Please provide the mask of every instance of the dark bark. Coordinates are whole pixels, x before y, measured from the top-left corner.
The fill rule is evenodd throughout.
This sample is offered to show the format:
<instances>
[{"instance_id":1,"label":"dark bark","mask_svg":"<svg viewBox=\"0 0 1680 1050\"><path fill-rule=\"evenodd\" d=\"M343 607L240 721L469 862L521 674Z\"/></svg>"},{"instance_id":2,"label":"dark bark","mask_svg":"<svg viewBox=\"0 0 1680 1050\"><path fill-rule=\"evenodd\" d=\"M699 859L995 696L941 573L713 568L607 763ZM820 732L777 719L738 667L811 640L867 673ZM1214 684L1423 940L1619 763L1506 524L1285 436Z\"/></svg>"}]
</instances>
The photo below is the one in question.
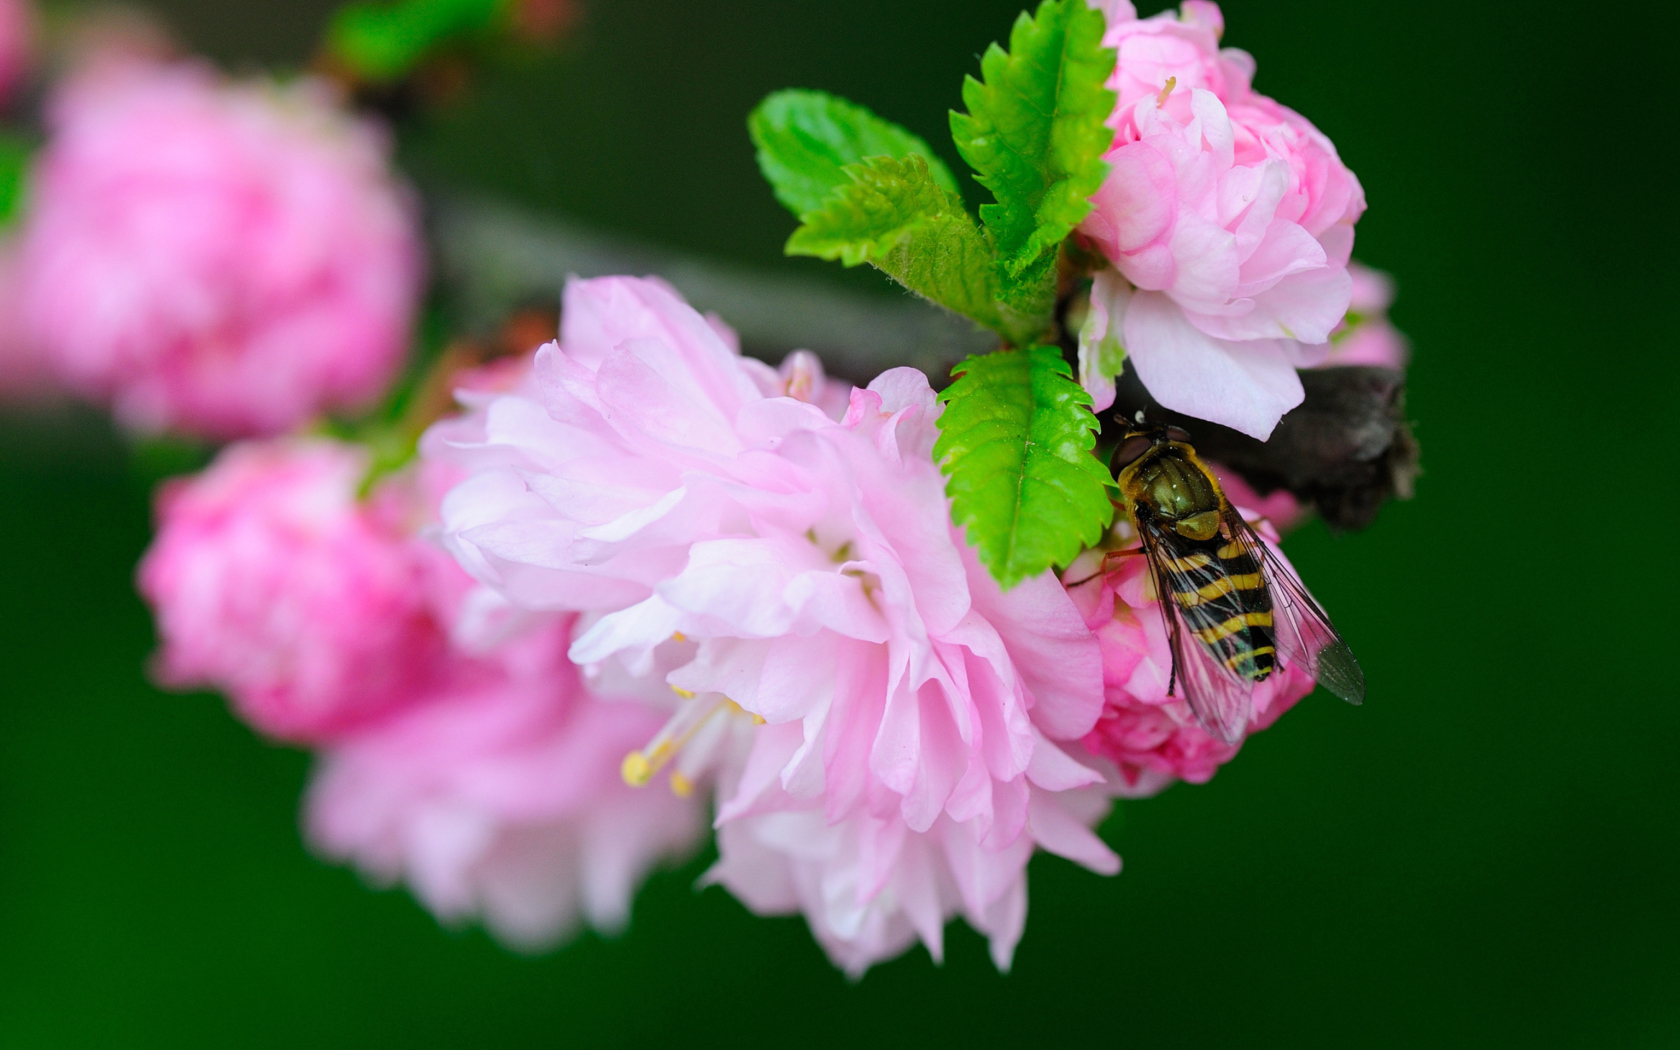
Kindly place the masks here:
<instances>
[{"instance_id":1,"label":"dark bark","mask_svg":"<svg viewBox=\"0 0 1680 1050\"><path fill-rule=\"evenodd\" d=\"M1373 367L1334 367L1300 372L1307 400L1284 417L1267 443L1232 430L1166 410L1153 400L1129 368L1120 381L1114 411L1130 419L1141 409L1148 421L1169 423L1185 428L1201 455L1233 469L1264 495L1283 487L1313 506L1333 529L1356 530L1371 524L1386 499L1410 499L1418 467L1418 448L1404 413L1404 373Z\"/></svg>"}]
</instances>

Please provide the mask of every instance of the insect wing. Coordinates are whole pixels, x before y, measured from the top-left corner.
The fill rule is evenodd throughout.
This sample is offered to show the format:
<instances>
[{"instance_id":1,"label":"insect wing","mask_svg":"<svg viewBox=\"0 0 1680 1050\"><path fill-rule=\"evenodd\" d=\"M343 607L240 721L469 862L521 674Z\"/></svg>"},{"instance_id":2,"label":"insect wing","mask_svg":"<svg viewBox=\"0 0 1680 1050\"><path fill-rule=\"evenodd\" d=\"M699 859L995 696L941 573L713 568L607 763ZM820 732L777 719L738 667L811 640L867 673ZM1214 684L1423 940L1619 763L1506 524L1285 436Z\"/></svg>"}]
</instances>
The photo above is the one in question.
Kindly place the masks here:
<instances>
[{"instance_id":1,"label":"insect wing","mask_svg":"<svg viewBox=\"0 0 1680 1050\"><path fill-rule=\"evenodd\" d=\"M1354 655L1294 571L1227 502L1222 518L1231 541L1245 546L1262 569L1273 600L1275 644L1284 663L1302 667L1322 685L1343 700L1356 705L1363 703L1365 691L1364 676Z\"/></svg>"},{"instance_id":2,"label":"insect wing","mask_svg":"<svg viewBox=\"0 0 1680 1050\"><path fill-rule=\"evenodd\" d=\"M1252 711L1252 683L1219 660L1214 651L1197 638L1174 594L1198 592L1209 584L1217 584L1226 573L1216 560L1196 566L1195 552L1183 548L1176 534L1155 524L1142 529L1152 577L1166 627L1173 658L1173 679L1202 727L1213 736L1230 745L1243 740Z\"/></svg>"}]
</instances>

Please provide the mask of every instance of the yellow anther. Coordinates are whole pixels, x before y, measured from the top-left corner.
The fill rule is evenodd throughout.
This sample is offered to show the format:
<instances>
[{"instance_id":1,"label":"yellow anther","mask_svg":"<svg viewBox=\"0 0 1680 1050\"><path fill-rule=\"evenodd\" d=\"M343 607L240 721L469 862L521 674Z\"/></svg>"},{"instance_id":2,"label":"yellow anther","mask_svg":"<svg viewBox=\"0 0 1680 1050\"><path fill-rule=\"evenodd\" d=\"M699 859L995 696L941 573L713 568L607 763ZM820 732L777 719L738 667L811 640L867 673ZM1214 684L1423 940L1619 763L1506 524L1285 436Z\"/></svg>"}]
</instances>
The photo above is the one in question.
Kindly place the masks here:
<instances>
[{"instance_id":1,"label":"yellow anther","mask_svg":"<svg viewBox=\"0 0 1680 1050\"><path fill-rule=\"evenodd\" d=\"M679 770L673 770L669 777L670 788L674 795L681 797L687 797L692 794L694 787L693 782Z\"/></svg>"},{"instance_id":2,"label":"yellow anther","mask_svg":"<svg viewBox=\"0 0 1680 1050\"><path fill-rule=\"evenodd\" d=\"M1163 106L1176 86L1176 76L1167 79L1157 98L1157 106Z\"/></svg>"},{"instance_id":3,"label":"yellow anther","mask_svg":"<svg viewBox=\"0 0 1680 1050\"><path fill-rule=\"evenodd\" d=\"M671 638L672 641L680 643L684 642L687 640L685 635L681 632L674 632Z\"/></svg>"},{"instance_id":4,"label":"yellow anther","mask_svg":"<svg viewBox=\"0 0 1680 1050\"><path fill-rule=\"evenodd\" d=\"M635 787L645 786L650 780L653 774L653 769L647 758L641 751L637 750L626 755L621 766L621 773L624 780L628 785Z\"/></svg>"},{"instance_id":5,"label":"yellow anther","mask_svg":"<svg viewBox=\"0 0 1680 1050\"><path fill-rule=\"evenodd\" d=\"M684 699L692 699L696 694L693 692L674 685L670 687L675 694Z\"/></svg>"}]
</instances>

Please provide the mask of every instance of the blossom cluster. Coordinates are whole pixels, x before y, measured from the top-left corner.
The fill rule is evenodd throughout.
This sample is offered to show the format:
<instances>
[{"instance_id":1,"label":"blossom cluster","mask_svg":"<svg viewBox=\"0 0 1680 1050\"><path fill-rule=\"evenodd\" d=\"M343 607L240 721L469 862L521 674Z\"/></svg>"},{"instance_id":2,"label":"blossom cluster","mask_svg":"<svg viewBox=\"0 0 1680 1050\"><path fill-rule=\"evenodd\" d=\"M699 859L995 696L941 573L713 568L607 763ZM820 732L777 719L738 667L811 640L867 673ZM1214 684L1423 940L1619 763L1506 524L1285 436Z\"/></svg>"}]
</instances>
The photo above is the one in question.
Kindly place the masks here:
<instances>
[{"instance_id":1,"label":"blossom cluster","mask_svg":"<svg viewBox=\"0 0 1680 1050\"><path fill-rule=\"evenodd\" d=\"M224 691L242 717L265 734L317 747L322 759L309 795L307 825L322 852L351 861L377 881L407 880L440 918L479 916L511 944L536 947L569 933L580 913L599 928L614 929L626 922L633 885L662 858L687 853L701 829L694 800L631 790L618 777L619 760L658 720L634 705L617 705L586 687L565 654L574 632L575 616L536 617L503 638L469 638L457 630L471 597L471 580L420 532L435 513L437 471L412 471L385 481L365 500L357 496L369 459L360 447L325 439L283 438L231 445L203 475L165 486L158 499L159 533L139 568L139 589L156 610L162 647L155 665L161 681L177 687L207 686Z\"/></svg>"},{"instance_id":2,"label":"blossom cluster","mask_svg":"<svg viewBox=\"0 0 1680 1050\"><path fill-rule=\"evenodd\" d=\"M958 914L989 936L997 965L1007 967L1025 924L1027 862L1038 847L1112 874L1120 861L1090 829L1116 795L1142 795L1178 778L1204 781L1236 748L1211 740L1167 689L1161 617L1130 574L1071 589L1049 573L1002 591L952 526L932 447L940 407L921 372L894 368L861 389L828 379L813 356L798 352L776 370L740 354L731 333L655 279L601 278L567 287L562 338L541 348L510 390L461 381L467 413L434 426L420 463L358 496L367 454L339 441L292 438L231 445L204 475L163 489L157 538L140 569L141 590L157 611L164 682L220 688L255 728L321 751L307 819L317 846L382 880L404 879L443 918L477 914L513 944L540 944L570 928L579 909L598 927L621 923L635 883L662 859L682 856L702 835L709 798L720 858L706 876L761 914L802 913L835 963L855 973L920 941L938 958L944 924ZM1299 675L1257 700L1258 729L1312 685Z\"/></svg>"},{"instance_id":3,"label":"blossom cluster","mask_svg":"<svg viewBox=\"0 0 1680 1050\"><path fill-rule=\"evenodd\" d=\"M1122 862L1097 831L1115 801L1209 779L1244 743L1204 729L1179 686L1168 618L1145 560L1126 512L1076 559L1003 586L954 519L950 464L934 451L947 405L922 371L891 367L862 386L830 377L815 354L796 350L775 367L743 353L735 332L656 277L574 279L564 287L559 338L480 368L445 353L428 378L398 388L425 276L416 198L390 166L386 132L316 78L231 80L203 64L110 42L75 60L50 90L24 214L0 243L0 388L36 393L44 380L102 405L127 429L227 443L203 471L159 487L155 538L136 575L160 637L150 673L168 689L215 689L257 734L316 755L304 819L314 849L383 885L403 883L442 921L481 923L515 949L544 949L587 927L611 933L628 923L636 890L661 865L681 865L714 834L718 858L702 877L759 915L801 914L832 962L854 976L919 944L939 960L946 923L959 917L987 937L996 966L1007 970L1026 927L1028 862L1041 849L1110 875ZM1115 96L1106 174L1073 238L1098 268L1080 338L1080 377L1100 413L1111 407L1121 358L1164 406L1263 438L1302 397L1298 366L1404 367L1409 348L1386 318L1392 284L1349 259L1365 195L1326 137L1299 115L1253 90L1254 60L1220 44L1223 16L1207 1L1143 20L1125 0L1102 0ZM1223 495L1269 546L1310 508L1220 470ZM1292 663L1254 684L1246 732L1265 730L1316 685L1309 669ZM30 69L28 7L0 0L0 94ZM1040 347L1028 356L1067 386L1079 438L1096 426L1063 361ZM428 407L428 383L454 392L450 408Z\"/></svg>"}]
</instances>

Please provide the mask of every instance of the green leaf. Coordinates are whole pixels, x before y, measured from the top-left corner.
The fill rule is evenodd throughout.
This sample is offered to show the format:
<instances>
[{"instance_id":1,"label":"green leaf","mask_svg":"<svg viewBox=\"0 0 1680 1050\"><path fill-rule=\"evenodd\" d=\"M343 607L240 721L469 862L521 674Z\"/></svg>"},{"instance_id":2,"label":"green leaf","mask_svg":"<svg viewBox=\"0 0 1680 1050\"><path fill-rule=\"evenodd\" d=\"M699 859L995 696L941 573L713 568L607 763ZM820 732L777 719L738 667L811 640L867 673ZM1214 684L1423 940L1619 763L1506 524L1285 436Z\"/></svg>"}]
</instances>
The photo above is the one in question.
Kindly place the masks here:
<instances>
[{"instance_id":1,"label":"green leaf","mask_svg":"<svg viewBox=\"0 0 1680 1050\"><path fill-rule=\"evenodd\" d=\"M786 253L841 260L848 267L867 262L883 270L914 292L997 331L1006 328L996 302L997 288L991 248L955 194L942 186L922 156L912 153L899 160L879 155L842 169L846 182L835 190L821 209L805 213L804 222L787 243Z\"/></svg>"},{"instance_id":2,"label":"green leaf","mask_svg":"<svg viewBox=\"0 0 1680 1050\"><path fill-rule=\"evenodd\" d=\"M412 71L432 50L453 38L483 34L492 29L507 0L398 0L394 3L375 0L361 0L341 6L334 14L327 29L327 49L357 75L374 82L397 81Z\"/></svg>"},{"instance_id":3,"label":"green leaf","mask_svg":"<svg viewBox=\"0 0 1680 1050\"><path fill-rule=\"evenodd\" d=\"M824 206L830 195L850 182L843 169L869 157L882 156L901 159L911 155L922 157L934 182L942 189L957 195L959 186L950 171L921 138L853 103L817 90L780 90L764 99L748 118L748 130L757 149L758 164L780 202L801 219Z\"/></svg>"},{"instance_id":4,"label":"green leaf","mask_svg":"<svg viewBox=\"0 0 1680 1050\"><path fill-rule=\"evenodd\" d=\"M10 132L0 132L0 231L9 228L20 218L23 210L29 167L33 157L33 145L28 141Z\"/></svg>"},{"instance_id":5,"label":"green leaf","mask_svg":"<svg viewBox=\"0 0 1680 1050\"><path fill-rule=\"evenodd\" d=\"M1018 278L1056 248L1090 211L1089 197L1099 189L1107 170L1102 158L1114 136L1103 122L1111 113L1117 97L1103 86L1115 67L1115 51L1101 47L1105 18L1083 0L1044 0L1033 17L1023 12L1012 29L1009 52L992 43L982 60L982 80L967 78L962 91L968 114L951 113L952 133L961 156L978 172L977 180L993 193L997 203L981 206L981 217L994 239L1006 277Z\"/></svg>"},{"instance_id":6,"label":"green leaf","mask_svg":"<svg viewBox=\"0 0 1680 1050\"><path fill-rule=\"evenodd\" d=\"M1057 349L1038 346L969 358L952 371L959 378L939 396L946 404L933 454L947 476L953 517L994 577L1005 589L1054 565L1068 565L1085 548L1096 544L1112 520L1114 509L1107 492L1113 478L1092 454L1097 426L1089 394L1071 379L1070 371Z\"/></svg>"}]
</instances>

